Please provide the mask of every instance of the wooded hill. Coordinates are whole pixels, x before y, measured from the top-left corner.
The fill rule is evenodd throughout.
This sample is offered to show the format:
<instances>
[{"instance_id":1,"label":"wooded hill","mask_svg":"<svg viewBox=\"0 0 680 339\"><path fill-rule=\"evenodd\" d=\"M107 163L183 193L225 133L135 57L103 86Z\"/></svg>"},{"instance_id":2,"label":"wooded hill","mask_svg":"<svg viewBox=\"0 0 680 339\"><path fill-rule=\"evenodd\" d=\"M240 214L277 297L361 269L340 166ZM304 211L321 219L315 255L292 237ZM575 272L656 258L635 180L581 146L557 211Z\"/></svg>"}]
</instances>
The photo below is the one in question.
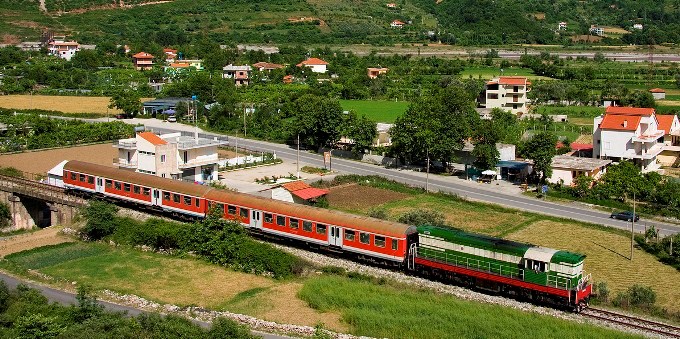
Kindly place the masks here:
<instances>
[{"instance_id":1,"label":"wooded hill","mask_svg":"<svg viewBox=\"0 0 680 339\"><path fill-rule=\"evenodd\" d=\"M44 29L50 29L58 33L67 34L83 43L97 44L102 42L127 43L152 40L163 45L177 45L207 38L218 43L337 44L362 43L377 45L391 45L396 43L440 41L462 45L497 45L515 43L569 44L573 35L588 34L591 25L604 26L606 38L600 43L612 44L680 43L680 0L598 0L588 1L566 0L397 0L390 7L387 0L272 0L250 1L178 0L160 1L138 0L44 0L46 13L40 9L38 0L0 1L0 30L4 31L0 42L12 43L24 40L36 40ZM557 32L557 24L563 21L569 23L566 30ZM389 27L393 20L404 22L404 28ZM634 24L643 24L643 29L632 28Z\"/></svg>"}]
</instances>

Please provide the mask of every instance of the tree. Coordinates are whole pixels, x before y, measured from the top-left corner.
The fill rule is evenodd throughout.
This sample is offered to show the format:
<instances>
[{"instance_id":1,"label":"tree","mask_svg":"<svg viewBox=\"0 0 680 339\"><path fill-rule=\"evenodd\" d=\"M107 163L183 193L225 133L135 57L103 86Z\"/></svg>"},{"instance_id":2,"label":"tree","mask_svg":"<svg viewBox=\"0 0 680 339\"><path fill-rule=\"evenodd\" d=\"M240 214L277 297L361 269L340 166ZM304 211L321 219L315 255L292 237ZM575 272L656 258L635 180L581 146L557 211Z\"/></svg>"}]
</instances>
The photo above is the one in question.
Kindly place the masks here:
<instances>
[{"instance_id":1,"label":"tree","mask_svg":"<svg viewBox=\"0 0 680 339\"><path fill-rule=\"evenodd\" d=\"M135 91L129 88L125 88L116 92L111 96L110 101L109 108L116 108L122 110L126 114L133 116L140 112L142 107L141 102L141 98L139 94Z\"/></svg>"},{"instance_id":2,"label":"tree","mask_svg":"<svg viewBox=\"0 0 680 339\"><path fill-rule=\"evenodd\" d=\"M88 220L82 231L90 238L94 240L98 240L113 233L115 231L116 225L115 217L118 210L116 206L108 203L92 200L80 213Z\"/></svg>"},{"instance_id":3,"label":"tree","mask_svg":"<svg viewBox=\"0 0 680 339\"><path fill-rule=\"evenodd\" d=\"M340 138L341 127L343 122L342 111L339 101L332 99L307 94L300 97L286 108L293 119L291 123L291 134L288 138L295 139L299 133L301 142L312 146L316 148L335 144Z\"/></svg>"},{"instance_id":4,"label":"tree","mask_svg":"<svg viewBox=\"0 0 680 339\"><path fill-rule=\"evenodd\" d=\"M541 183L545 183L547 178L551 176L552 172L552 159L556 152L557 137L551 131L544 131L536 134L524 145L524 152L527 158L531 159L534 163L533 167L534 171L541 174L540 181Z\"/></svg>"},{"instance_id":5,"label":"tree","mask_svg":"<svg viewBox=\"0 0 680 339\"><path fill-rule=\"evenodd\" d=\"M593 182L594 181L592 177L580 174L573 181L574 184L573 191L575 195L581 198L586 197L590 192Z\"/></svg>"},{"instance_id":6,"label":"tree","mask_svg":"<svg viewBox=\"0 0 680 339\"><path fill-rule=\"evenodd\" d=\"M495 168L496 165L500 159L500 154L496 146L497 143L503 133L501 123L493 120L482 120L478 126L475 132L474 148L471 154L475 157L474 166L480 170L487 170Z\"/></svg>"},{"instance_id":7,"label":"tree","mask_svg":"<svg viewBox=\"0 0 680 339\"><path fill-rule=\"evenodd\" d=\"M598 185L598 192L603 198L608 199L614 197L624 201L634 194L640 197L640 188L644 186L643 183L644 178L641 174L641 170L634 164L630 161L622 161L617 164L608 167L607 171L602 177L602 184Z\"/></svg>"},{"instance_id":8,"label":"tree","mask_svg":"<svg viewBox=\"0 0 680 339\"><path fill-rule=\"evenodd\" d=\"M364 116L359 116L353 111L348 112L350 113L344 115L343 118L342 135L354 141L351 148L354 153L357 154L370 147L377 135L377 124Z\"/></svg>"}]
</instances>

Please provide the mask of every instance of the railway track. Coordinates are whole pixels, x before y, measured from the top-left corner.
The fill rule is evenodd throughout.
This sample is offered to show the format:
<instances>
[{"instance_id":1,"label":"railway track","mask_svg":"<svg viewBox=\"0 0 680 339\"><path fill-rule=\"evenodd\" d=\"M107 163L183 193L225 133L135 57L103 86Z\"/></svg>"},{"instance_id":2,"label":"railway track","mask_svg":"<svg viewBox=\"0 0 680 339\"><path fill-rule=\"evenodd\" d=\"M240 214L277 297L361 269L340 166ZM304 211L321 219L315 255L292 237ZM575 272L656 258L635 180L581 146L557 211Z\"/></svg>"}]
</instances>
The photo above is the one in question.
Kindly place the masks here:
<instances>
[{"instance_id":1,"label":"railway track","mask_svg":"<svg viewBox=\"0 0 680 339\"><path fill-rule=\"evenodd\" d=\"M680 327L641 318L596 308L589 307L583 310L580 314L584 316L623 326L657 334L670 338L680 338Z\"/></svg>"}]
</instances>

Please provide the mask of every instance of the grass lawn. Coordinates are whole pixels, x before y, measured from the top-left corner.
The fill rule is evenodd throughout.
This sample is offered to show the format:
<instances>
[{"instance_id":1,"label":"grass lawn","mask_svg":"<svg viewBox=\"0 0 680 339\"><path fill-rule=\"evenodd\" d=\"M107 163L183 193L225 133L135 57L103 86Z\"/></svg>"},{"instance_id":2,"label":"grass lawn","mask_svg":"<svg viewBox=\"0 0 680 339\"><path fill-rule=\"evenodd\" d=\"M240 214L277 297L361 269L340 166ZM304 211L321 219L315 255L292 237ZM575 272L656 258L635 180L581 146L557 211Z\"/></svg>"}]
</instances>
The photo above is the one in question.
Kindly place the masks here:
<instances>
[{"instance_id":1,"label":"grass lawn","mask_svg":"<svg viewBox=\"0 0 680 339\"><path fill-rule=\"evenodd\" d=\"M539 106L536 110L536 114L540 114L544 112L550 115L565 115L565 114L569 117L570 121L574 118L591 118L590 123L592 126L592 118L600 115L604 113L604 108L599 107L587 106Z\"/></svg>"},{"instance_id":2,"label":"grass lawn","mask_svg":"<svg viewBox=\"0 0 680 339\"><path fill-rule=\"evenodd\" d=\"M497 67L484 67L477 66L473 67L467 67L461 72L461 76L463 79L471 77L485 79L487 80L501 75L501 69ZM551 78L540 76L535 75L531 69L525 68L513 67L503 68L503 76L525 76L533 80L541 79L542 80L549 79Z\"/></svg>"},{"instance_id":3,"label":"grass lawn","mask_svg":"<svg viewBox=\"0 0 680 339\"><path fill-rule=\"evenodd\" d=\"M385 123L393 123L395 119L404 113L409 106L409 102L403 101L381 101L359 100L340 100L341 105L344 110L353 110L359 115L363 115L376 122Z\"/></svg>"},{"instance_id":4,"label":"grass lawn","mask_svg":"<svg viewBox=\"0 0 680 339\"><path fill-rule=\"evenodd\" d=\"M373 282L334 276L324 276L309 279L298 295L313 307L322 311L334 311L341 312L343 319L354 327L356 335L391 338L512 338L525 337L530 333L532 338L615 338L634 337L622 333L589 325L585 325L541 315L523 313L516 310L462 300L449 296L444 296L428 291L420 291L399 286L378 285Z\"/></svg>"}]
</instances>

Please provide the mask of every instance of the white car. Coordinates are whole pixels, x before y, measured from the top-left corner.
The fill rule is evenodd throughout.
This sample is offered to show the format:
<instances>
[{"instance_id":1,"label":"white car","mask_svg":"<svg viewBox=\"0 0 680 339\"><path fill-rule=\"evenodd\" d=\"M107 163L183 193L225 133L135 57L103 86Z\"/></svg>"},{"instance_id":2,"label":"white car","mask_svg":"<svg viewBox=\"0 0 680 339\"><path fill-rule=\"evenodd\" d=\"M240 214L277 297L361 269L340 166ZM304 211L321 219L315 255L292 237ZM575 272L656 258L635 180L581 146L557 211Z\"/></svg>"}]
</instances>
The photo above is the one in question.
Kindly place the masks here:
<instances>
[{"instance_id":1,"label":"white car","mask_svg":"<svg viewBox=\"0 0 680 339\"><path fill-rule=\"evenodd\" d=\"M168 116L167 121L170 122L175 122L177 121L176 116L172 115L170 116Z\"/></svg>"}]
</instances>

